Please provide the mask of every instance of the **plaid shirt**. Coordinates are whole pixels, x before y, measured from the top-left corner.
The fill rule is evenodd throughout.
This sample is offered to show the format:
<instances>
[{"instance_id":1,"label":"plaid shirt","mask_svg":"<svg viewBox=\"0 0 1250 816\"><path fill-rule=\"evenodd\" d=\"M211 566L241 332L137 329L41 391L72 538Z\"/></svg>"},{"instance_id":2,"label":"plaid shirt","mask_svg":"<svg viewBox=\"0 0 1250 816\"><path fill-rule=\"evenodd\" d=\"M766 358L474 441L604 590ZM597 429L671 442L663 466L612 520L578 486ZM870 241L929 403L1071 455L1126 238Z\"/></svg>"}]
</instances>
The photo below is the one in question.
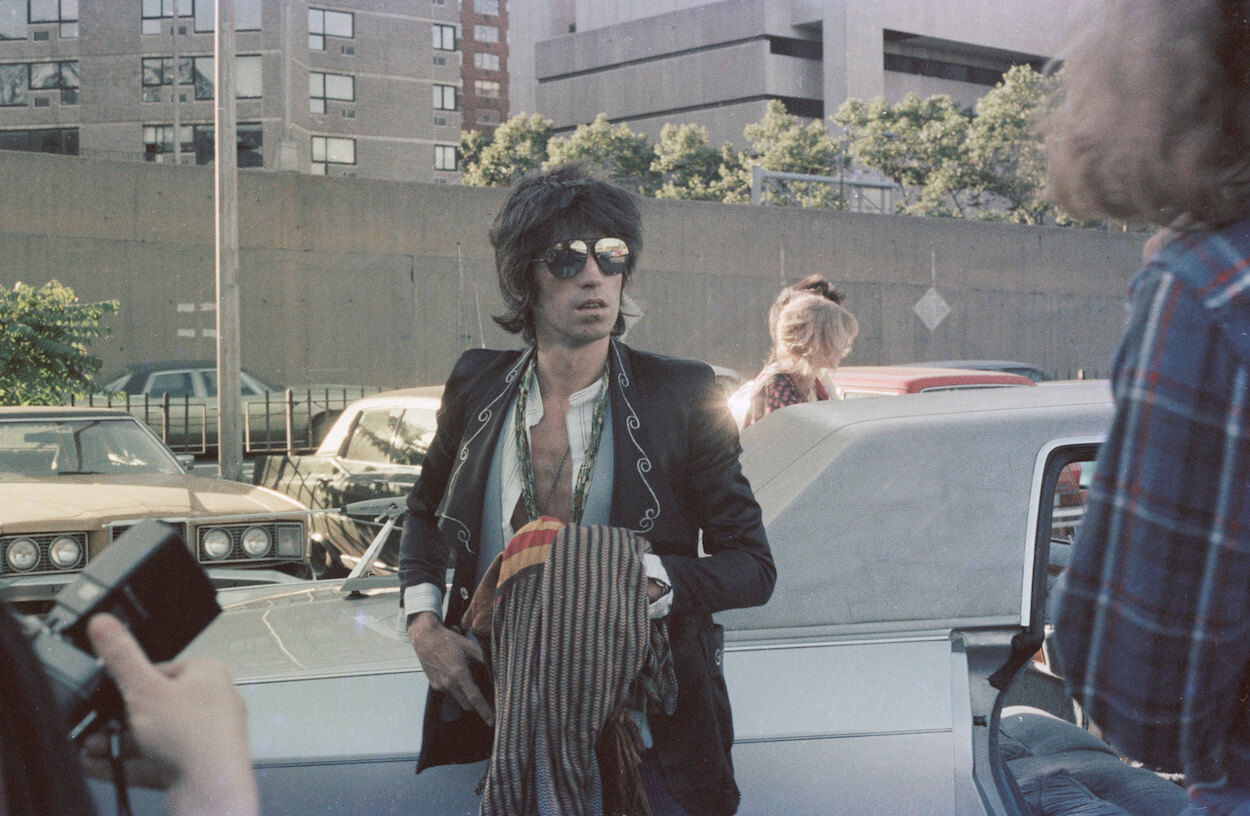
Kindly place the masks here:
<instances>
[{"instance_id":1,"label":"plaid shirt","mask_svg":"<svg viewBox=\"0 0 1250 816\"><path fill-rule=\"evenodd\" d=\"M1132 318L1113 363L1112 380L1117 410L1111 434L1100 452L1072 564L1058 586L1055 643L1072 693L1113 744L1129 756L1157 768L1184 771L1192 799L1210 814L1250 814L1250 563L1250 223L1246 221L1212 233L1192 233L1168 242L1137 275L1132 286Z\"/></svg>"}]
</instances>

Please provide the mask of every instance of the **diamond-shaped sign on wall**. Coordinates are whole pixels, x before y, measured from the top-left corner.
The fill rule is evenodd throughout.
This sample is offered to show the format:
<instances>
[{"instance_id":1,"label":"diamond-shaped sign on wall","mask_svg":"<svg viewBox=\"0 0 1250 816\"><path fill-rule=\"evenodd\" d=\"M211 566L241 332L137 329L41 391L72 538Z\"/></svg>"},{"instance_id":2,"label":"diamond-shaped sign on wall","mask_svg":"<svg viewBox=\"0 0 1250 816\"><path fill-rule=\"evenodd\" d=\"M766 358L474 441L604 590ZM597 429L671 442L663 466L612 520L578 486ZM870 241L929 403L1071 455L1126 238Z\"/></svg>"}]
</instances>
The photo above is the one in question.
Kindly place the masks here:
<instances>
[{"instance_id":1,"label":"diamond-shaped sign on wall","mask_svg":"<svg viewBox=\"0 0 1250 816\"><path fill-rule=\"evenodd\" d=\"M934 287L931 287L912 309L931 332L939 325L950 312L951 308Z\"/></svg>"}]
</instances>

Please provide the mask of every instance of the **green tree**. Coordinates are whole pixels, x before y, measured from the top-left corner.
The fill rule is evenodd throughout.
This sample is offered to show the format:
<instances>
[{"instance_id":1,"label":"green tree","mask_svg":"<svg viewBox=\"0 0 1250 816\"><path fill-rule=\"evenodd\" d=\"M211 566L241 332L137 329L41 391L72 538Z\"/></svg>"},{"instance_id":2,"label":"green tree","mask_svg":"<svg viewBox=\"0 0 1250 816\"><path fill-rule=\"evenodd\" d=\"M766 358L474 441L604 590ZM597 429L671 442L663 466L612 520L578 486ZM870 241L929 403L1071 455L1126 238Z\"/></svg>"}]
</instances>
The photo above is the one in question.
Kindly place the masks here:
<instances>
[{"instance_id":1,"label":"green tree","mask_svg":"<svg viewBox=\"0 0 1250 816\"><path fill-rule=\"evenodd\" d=\"M37 289L18 282L12 290L0 295L0 405L60 404L68 397L88 394L95 390L94 378L101 366L101 359L87 354L90 343L109 332L99 321L106 315L116 312L119 306L117 300L90 304L79 303L72 289L52 280Z\"/></svg>"},{"instance_id":2,"label":"green tree","mask_svg":"<svg viewBox=\"0 0 1250 816\"><path fill-rule=\"evenodd\" d=\"M721 151L710 146L707 128L695 124L677 125L669 123L662 126L659 143L655 147L651 170L657 180L653 195L657 198L712 201L723 201L725 194L723 178L726 167L726 146ZM728 149L728 156L732 158L730 167L737 168L740 164L736 153Z\"/></svg>"},{"instance_id":3,"label":"green tree","mask_svg":"<svg viewBox=\"0 0 1250 816\"><path fill-rule=\"evenodd\" d=\"M825 176L838 176L843 162L838 144L827 132L822 121L815 120L803 125L798 118L788 113L783 103L778 100L770 100L761 121L745 126L743 134L749 146L736 162L730 162L722 150L724 200L728 203L746 203L750 202L751 166L757 164L767 170ZM791 182L770 188L770 200L815 207L836 207L842 205L838 187L823 183Z\"/></svg>"},{"instance_id":4,"label":"green tree","mask_svg":"<svg viewBox=\"0 0 1250 816\"><path fill-rule=\"evenodd\" d=\"M537 114L532 115L521 113L500 124L487 144L483 144L481 139L473 138L468 139L462 134L461 142L462 158L462 183L474 186L508 186L526 174L543 166L548 157L547 151L553 130L553 121Z\"/></svg>"},{"instance_id":5,"label":"green tree","mask_svg":"<svg viewBox=\"0 0 1250 816\"><path fill-rule=\"evenodd\" d=\"M1061 215L1045 195L1046 168L1043 141L1038 132L1037 125L1059 80L1056 76L1046 77L1025 64L1010 69L996 86L978 101L970 130L966 162L977 170L977 191L994 196L980 214L981 218L1000 218L1019 223L1038 224Z\"/></svg>"},{"instance_id":6,"label":"green tree","mask_svg":"<svg viewBox=\"0 0 1250 816\"><path fill-rule=\"evenodd\" d=\"M946 95L937 95L922 99L913 93L891 107L880 96L866 104L858 99L849 99L840 106L832 120L842 127L847 152L858 165L880 173L900 186L903 198L901 212L924 215L966 215L979 182L972 165L966 161L971 117Z\"/></svg>"},{"instance_id":7,"label":"green tree","mask_svg":"<svg viewBox=\"0 0 1250 816\"><path fill-rule=\"evenodd\" d=\"M553 136L547 144L548 157L543 167L549 168L571 162L583 162L623 186L649 195L656 185L651 169L654 151L646 137L640 134L635 134L623 123L613 127L604 113L599 113L592 123L578 126L569 137Z\"/></svg>"}]
</instances>

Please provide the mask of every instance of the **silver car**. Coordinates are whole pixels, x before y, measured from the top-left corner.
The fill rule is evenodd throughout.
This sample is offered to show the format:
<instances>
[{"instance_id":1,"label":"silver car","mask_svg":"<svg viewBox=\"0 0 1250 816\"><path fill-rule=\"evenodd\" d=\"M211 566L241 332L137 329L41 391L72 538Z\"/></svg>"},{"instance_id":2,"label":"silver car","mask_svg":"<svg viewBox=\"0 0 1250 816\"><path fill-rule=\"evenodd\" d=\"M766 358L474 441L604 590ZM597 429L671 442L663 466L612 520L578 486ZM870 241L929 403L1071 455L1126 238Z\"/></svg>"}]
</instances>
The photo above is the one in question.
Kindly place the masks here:
<instances>
[{"instance_id":1,"label":"silver car","mask_svg":"<svg viewBox=\"0 0 1250 816\"><path fill-rule=\"evenodd\" d=\"M728 631L722 663L734 710L734 763L743 814L1027 814L1052 782L1084 779L1094 755L1127 795L1148 803L1129 812L1175 813L1185 793L1170 781L1122 763L1107 746L1073 723L1077 714L1037 657L1045 631L1044 600L1057 484L1068 465L1091 460L1112 416L1105 382L919 395L911 399L816 403L776 411L742 433L743 465L762 507L779 579L768 605L717 615ZM402 631L395 579L390 576L221 592L224 613L190 648L228 661L249 708L252 743L266 814L474 814L482 765L441 767L415 775L426 681ZM1004 716L1003 705L1024 702L1052 710L1012 709Z\"/></svg>"}]
</instances>

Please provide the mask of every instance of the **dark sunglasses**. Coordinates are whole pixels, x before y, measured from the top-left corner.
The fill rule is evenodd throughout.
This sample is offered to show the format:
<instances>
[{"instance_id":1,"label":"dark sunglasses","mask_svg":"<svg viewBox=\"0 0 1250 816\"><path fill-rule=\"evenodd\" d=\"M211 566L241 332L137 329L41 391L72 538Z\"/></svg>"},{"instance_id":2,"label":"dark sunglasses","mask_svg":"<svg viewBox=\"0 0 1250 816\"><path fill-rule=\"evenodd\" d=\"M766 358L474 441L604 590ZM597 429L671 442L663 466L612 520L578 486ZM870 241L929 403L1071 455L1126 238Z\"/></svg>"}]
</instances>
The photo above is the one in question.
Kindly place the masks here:
<instances>
[{"instance_id":1,"label":"dark sunglasses","mask_svg":"<svg viewBox=\"0 0 1250 816\"><path fill-rule=\"evenodd\" d=\"M541 257L532 260L544 262L556 278L565 279L574 277L584 268L589 254L592 250L597 263L605 275L615 275L623 273L628 268L630 257L630 249L624 240L612 237L602 237L593 243L593 250L588 249L591 245L590 241L582 239L569 239L554 243Z\"/></svg>"}]
</instances>

